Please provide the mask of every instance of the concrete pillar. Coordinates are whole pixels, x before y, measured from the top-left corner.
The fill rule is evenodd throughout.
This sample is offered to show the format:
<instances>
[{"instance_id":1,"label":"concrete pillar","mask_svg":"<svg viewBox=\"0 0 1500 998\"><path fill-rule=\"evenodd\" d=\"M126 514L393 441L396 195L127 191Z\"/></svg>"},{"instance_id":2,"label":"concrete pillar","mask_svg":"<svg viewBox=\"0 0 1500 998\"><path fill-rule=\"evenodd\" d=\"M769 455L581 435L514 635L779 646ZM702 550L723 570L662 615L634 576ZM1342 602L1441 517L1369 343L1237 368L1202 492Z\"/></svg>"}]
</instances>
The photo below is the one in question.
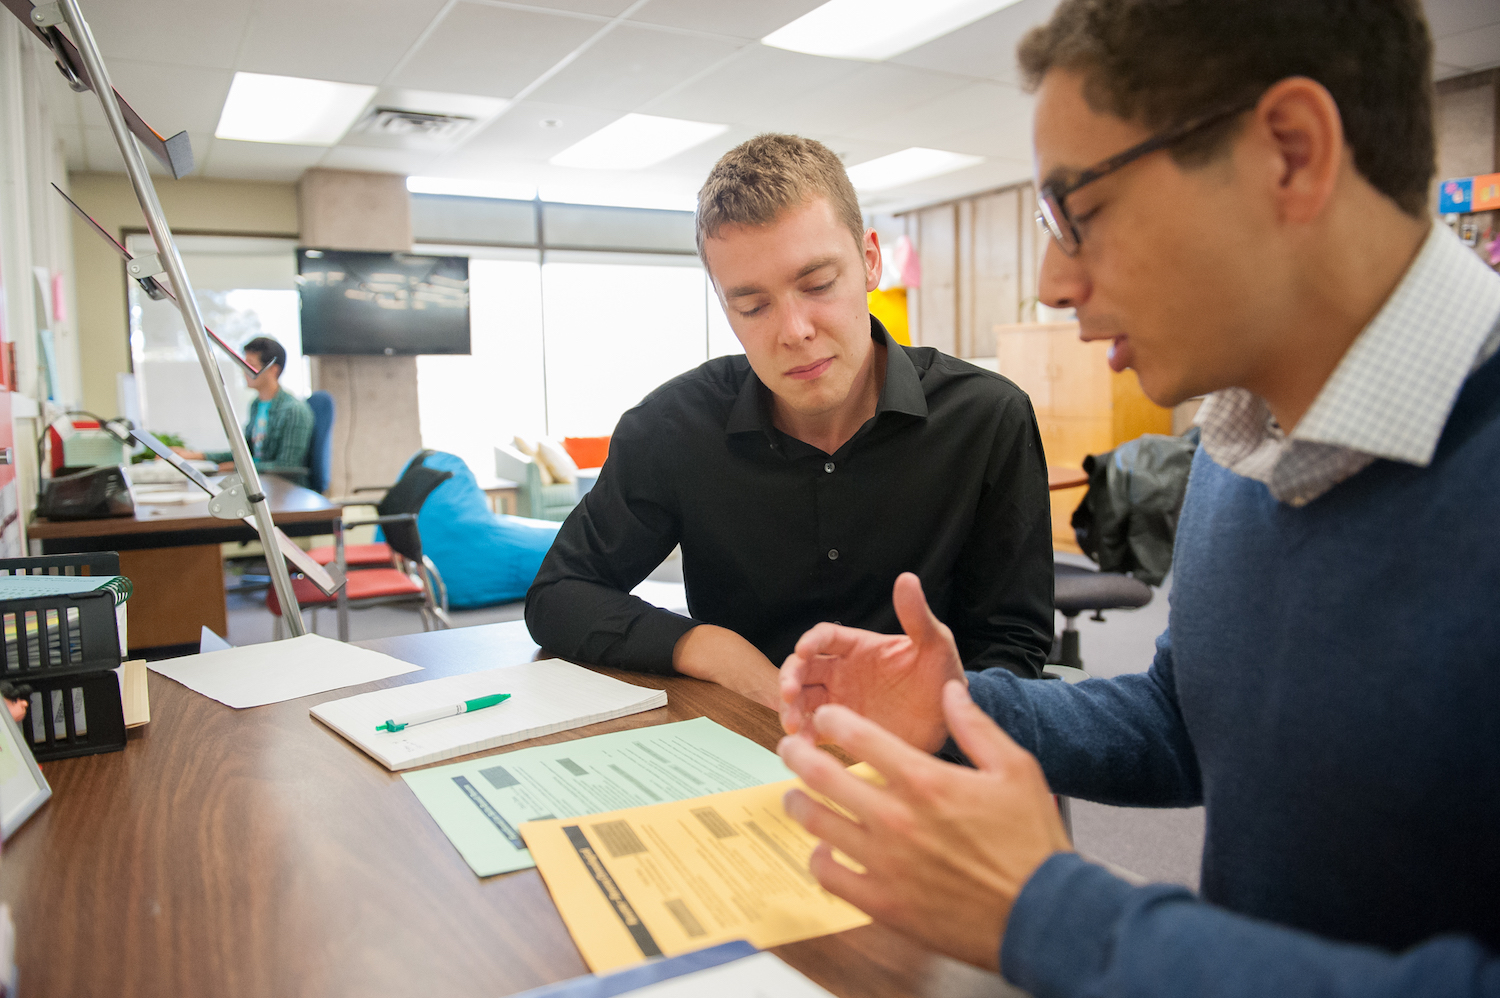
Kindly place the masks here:
<instances>
[{"instance_id":1,"label":"concrete pillar","mask_svg":"<svg viewBox=\"0 0 1500 998\"><path fill-rule=\"evenodd\" d=\"M393 484L404 462L421 446L415 358L352 355L312 357L311 376L313 389L331 392L337 407L329 495L348 495L355 486ZM388 252L412 249L410 203L403 176L327 169L306 170L298 186L301 243L307 247Z\"/></svg>"}]
</instances>

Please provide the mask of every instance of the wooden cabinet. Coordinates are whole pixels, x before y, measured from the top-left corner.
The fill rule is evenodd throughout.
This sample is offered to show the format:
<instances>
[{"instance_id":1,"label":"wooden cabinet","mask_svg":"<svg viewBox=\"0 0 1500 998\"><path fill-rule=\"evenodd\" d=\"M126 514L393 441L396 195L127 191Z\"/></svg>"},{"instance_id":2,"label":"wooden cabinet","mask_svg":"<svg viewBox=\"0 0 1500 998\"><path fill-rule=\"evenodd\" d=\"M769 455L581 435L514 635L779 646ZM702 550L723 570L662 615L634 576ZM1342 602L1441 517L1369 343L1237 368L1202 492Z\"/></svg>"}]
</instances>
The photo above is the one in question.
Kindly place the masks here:
<instances>
[{"instance_id":1,"label":"wooden cabinet","mask_svg":"<svg viewBox=\"0 0 1500 998\"><path fill-rule=\"evenodd\" d=\"M998 325L1035 318L1037 231L1032 219L1036 198L1029 183L903 214L904 231L918 251L922 274L921 286L907 290L912 344L935 347L954 356L987 358L995 354L994 331Z\"/></svg>"},{"instance_id":2,"label":"wooden cabinet","mask_svg":"<svg viewBox=\"0 0 1500 998\"><path fill-rule=\"evenodd\" d=\"M1078 468L1086 455L1102 453L1145 433L1171 433L1171 410L1153 404L1141 390L1134 372L1113 373L1107 364L1108 341L1081 342L1077 322L995 325L996 370L1027 392L1035 410L1048 465ZM1054 546L1061 550L1078 551L1069 519L1086 491L1081 487L1051 493Z\"/></svg>"}]
</instances>

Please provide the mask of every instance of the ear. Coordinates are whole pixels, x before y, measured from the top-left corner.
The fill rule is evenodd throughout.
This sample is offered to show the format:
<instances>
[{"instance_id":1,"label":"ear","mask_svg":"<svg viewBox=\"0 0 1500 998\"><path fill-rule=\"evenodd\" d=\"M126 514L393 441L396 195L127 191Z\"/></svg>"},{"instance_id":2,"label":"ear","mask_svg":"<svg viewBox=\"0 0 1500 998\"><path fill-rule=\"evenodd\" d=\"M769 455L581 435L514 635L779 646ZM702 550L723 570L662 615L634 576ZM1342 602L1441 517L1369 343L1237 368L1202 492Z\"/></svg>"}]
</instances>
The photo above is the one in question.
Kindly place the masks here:
<instances>
[{"instance_id":1,"label":"ear","mask_svg":"<svg viewBox=\"0 0 1500 998\"><path fill-rule=\"evenodd\" d=\"M1252 126L1270 150L1277 215L1284 222L1300 226L1319 218L1331 200L1347 155L1340 113L1332 95L1320 83L1305 77L1290 77L1268 88L1255 108Z\"/></svg>"},{"instance_id":2,"label":"ear","mask_svg":"<svg viewBox=\"0 0 1500 998\"><path fill-rule=\"evenodd\" d=\"M865 229L865 242L863 247L865 256L865 291L873 291L880 286L880 274L883 264L880 253L880 237L874 229Z\"/></svg>"}]
</instances>

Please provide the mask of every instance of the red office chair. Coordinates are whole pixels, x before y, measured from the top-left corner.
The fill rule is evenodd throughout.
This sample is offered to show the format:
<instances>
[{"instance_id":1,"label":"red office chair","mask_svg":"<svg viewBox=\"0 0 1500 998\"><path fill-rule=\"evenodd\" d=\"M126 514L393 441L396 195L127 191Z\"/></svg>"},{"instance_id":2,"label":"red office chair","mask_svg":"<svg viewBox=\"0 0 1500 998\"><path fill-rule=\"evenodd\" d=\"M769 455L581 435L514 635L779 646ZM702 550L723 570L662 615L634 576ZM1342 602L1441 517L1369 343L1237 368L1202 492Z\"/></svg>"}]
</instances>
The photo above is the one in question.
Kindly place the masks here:
<instances>
[{"instance_id":1,"label":"red office chair","mask_svg":"<svg viewBox=\"0 0 1500 998\"><path fill-rule=\"evenodd\" d=\"M293 579L293 590L300 606L312 608L315 631L318 608L334 603L340 611L339 638L347 641L347 620L343 613L345 608L361 609L378 605L411 604L420 612L424 630L451 627L446 588L435 565L423 554L416 516L432 491L453 475L449 472L427 468L421 463L428 452L420 452L377 506L376 518L348 523L344 527L379 525L387 536L384 544L355 546L366 550L365 556L379 557L368 549L384 548L389 552L383 564L375 562L378 567L362 567L348 559L339 531L333 550L335 563L342 559L348 571L342 606L337 596L327 596L304 578ZM274 616L276 636L280 638L282 625L281 608L273 588L267 594L267 607Z\"/></svg>"}]
</instances>

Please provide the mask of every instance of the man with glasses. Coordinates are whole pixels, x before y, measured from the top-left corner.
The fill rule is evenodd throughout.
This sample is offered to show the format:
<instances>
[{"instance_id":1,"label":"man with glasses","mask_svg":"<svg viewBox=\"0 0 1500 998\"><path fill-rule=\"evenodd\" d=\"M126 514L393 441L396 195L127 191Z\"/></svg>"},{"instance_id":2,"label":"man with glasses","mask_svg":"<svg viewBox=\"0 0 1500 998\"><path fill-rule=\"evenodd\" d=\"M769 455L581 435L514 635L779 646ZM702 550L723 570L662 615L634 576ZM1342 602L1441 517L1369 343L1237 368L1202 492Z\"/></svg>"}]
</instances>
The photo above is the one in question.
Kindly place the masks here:
<instances>
[{"instance_id":1,"label":"man with glasses","mask_svg":"<svg viewBox=\"0 0 1500 998\"><path fill-rule=\"evenodd\" d=\"M1178 530L1171 620L1148 673L1080 683L1019 683L992 671L963 677L945 627L929 613L917 579L898 579L894 601L906 635L891 637L823 623L803 637L783 670L784 759L843 814L793 790L788 812L823 840L811 863L820 882L886 924L1040 995L1500 995L1500 498L1500 281L1428 209L1433 160L1431 43L1418 0L1067 0L1021 44L1022 68L1036 90L1035 148L1042 222L1051 235L1039 283L1048 305L1077 308L1084 339L1110 339L1113 369L1134 368L1147 394L1163 405L1210 393L1199 416L1203 432ZM1206 808L1201 898L1173 885L1133 885L1073 853L1048 791L1117 805ZM883 774L880 787L856 779L811 741L833 741ZM861 864L860 873L834 859L834 848Z\"/></svg>"}]
</instances>

